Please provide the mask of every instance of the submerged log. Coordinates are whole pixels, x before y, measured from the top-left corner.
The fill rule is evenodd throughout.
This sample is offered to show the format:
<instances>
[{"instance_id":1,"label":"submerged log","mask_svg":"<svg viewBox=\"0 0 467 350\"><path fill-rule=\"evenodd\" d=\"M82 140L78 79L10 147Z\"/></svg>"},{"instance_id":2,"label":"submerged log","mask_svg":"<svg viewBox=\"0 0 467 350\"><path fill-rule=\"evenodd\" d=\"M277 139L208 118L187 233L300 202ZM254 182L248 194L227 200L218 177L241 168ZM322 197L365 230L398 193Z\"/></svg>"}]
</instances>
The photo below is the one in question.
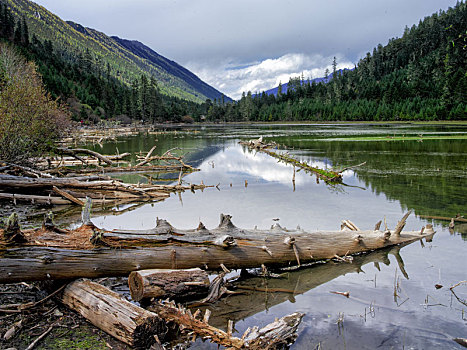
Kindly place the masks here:
<instances>
[{"instance_id":1,"label":"submerged log","mask_svg":"<svg viewBox=\"0 0 467 350\"><path fill-rule=\"evenodd\" d=\"M288 230L277 225L268 230L246 230L237 228L231 221L231 216L221 214L221 222L217 228L208 230L201 223L196 230L178 230L164 220L158 220L155 229L141 231L123 230L108 231L100 229L91 224L70 231L65 235L43 229L23 231L26 242L7 249L3 247L0 240L0 283L10 283L18 281L86 277L121 276L140 269L184 269L197 267L214 270L218 270L222 264L229 269L258 267L262 265L269 266L290 266L355 254L395 245L409 243L433 236L434 232L429 226L423 231L402 232L396 236L390 229L383 232L378 230L350 231L306 232L302 230Z\"/></svg>"},{"instance_id":2,"label":"submerged log","mask_svg":"<svg viewBox=\"0 0 467 350\"><path fill-rule=\"evenodd\" d=\"M327 183L338 183L342 182L342 172L347 169L338 172L328 169L322 169L312 166L305 162L302 162L291 156L287 153L278 153L270 150L270 148L279 146L275 143L264 143L262 137L258 138L260 139L254 140L244 141L240 141L239 143L257 151L262 152L283 162L294 166L307 172L311 172L317 176L317 182L319 178L323 180Z\"/></svg>"},{"instance_id":3,"label":"submerged log","mask_svg":"<svg viewBox=\"0 0 467 350\"><path fill-rule=\"evenodd\" d=\"M140 301L145 298L166 298L182 300L191 299L198 297L207 295L210 283L208 273L198 268L179 270L162 269L144 270L131 272L128 281L130 291L132 299L136 301Z\"/></svg>"},{"instance_id":4,"label":"submerged log","mask_svg":"<svg viewBox=\"0 0 467 350\"><path fill-rule=\"evenodd\" d=\"M162 342L167 332L167 327L164 321L160 319L157 315L133 304L125 300L118 294L101 285L88 280L79 280L69 284L64 290L60 300L67 306L80 314L90 322L97 327L121 341L138 349L149 349L152 344L156 343L155 334Z\"/></svg>"}]
</instances>

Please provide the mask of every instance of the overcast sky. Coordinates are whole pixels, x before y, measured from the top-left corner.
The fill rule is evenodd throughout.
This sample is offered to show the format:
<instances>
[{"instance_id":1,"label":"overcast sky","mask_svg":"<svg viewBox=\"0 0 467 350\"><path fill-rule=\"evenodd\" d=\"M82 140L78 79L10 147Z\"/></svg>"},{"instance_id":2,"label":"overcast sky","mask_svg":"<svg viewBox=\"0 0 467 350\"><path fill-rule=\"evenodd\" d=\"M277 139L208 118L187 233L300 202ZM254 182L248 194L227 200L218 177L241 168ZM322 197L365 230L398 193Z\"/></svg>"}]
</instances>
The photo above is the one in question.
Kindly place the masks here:
<instances>
[{"instance_id":1,"label":"overcast sky","mask_svg":"<svg viewBox=\"0 0 467 350\"><path fill-rule=\"evenodd\" d=\"M71 20L111 35L140 41L162 55L188 68L205 81L232 98L239 98L243 91L263 91L288 81L290 76L298 76L303 72L305 77L317 78L324 75L324 70L331 67L333 57L337 56L338 68L351 68L366 52L371 51L379 43L386 44L389 38L401 36L406 25L411 26L432 13L456 4L455 0L232 0L34 0L65 20Z\"/></svg>"}]
</instances>

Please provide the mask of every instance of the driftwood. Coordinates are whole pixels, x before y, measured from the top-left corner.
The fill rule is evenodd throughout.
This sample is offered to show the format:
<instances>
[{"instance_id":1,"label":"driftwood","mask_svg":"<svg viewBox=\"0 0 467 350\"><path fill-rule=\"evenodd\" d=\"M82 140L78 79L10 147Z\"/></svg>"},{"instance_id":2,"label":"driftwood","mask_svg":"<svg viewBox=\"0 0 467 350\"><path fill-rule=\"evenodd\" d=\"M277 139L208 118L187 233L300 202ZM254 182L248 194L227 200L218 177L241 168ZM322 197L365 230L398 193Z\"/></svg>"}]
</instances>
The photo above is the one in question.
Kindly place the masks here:
<instances>
[{"instance_id":1,"label":"driftwood","mask_svg":"<svg viewBox=\"0 0 467 350\"><path fill-rule=\"evenodd\" d=\"M156 342L155 334L160 341L164 341L164 337L167 332L167 325L156 314L141 308L127 301L117 293L110 290L102 285L86 280L79 280L69 284L64 290L60 300L67 306L80 314L93 324L99 328L123 342L139 349L147 349Z\"/></svg>"},{"instance_id":2,"label":"driftwood","mask_svg":"<svg viewBox=\"0 0 467 350\"><path fill-rule=\"evenodd\" d=\"M193 269L178 270L162 269L144 270L131 272L128 281L130 291L132 299L136 301L140 301L145 298L167 298L181 300L189 299L207 295L210 283L208 273L198 268Z\"/></svg>"},{"instance_id":3,"label":"driftwood","mask_svg":"<svg viewBox=\"0 0 467 350\"><path fill-rule=\"evenodd\" d=\"M62 147L60 147L55 150L59 153L71 155L71 156L75 157L80 158L76 156L79 154L87 154L92 156L109 165L113 165L113 161L97 152L91 150L85 149L70 149Z\"/></svg>"},{"instance_id":4,"label":"driftwood","mask_svg":"<svg viewBox=\"0 0 467 350\"><path fill-rule=\"evenodd\" d=\"M450 217L434 216L423 215L419 215L420 218L428 219L441 220L446 221L463 222L467 222L467 219L462 216L458 215L454 217Z\"/></svg>"},{"instance_id":5,"label":"driftwood","mask_svg":"<svg viewBox=\"0 0 467 350\"><path fill-rule=\"evenodd\" d=\"M93 324L121 341L138 349L148 349L154 344L164 342L174 333L180 331L211 340L216 343L234 349L277 349L295 341L297 329L304 314L296 313L281 318L261 329L255 327L246 331L242 338L238 338L232 335L234 323L230 323L227 332L209 325L209 312L205 314L203 319L197 318L199 313L192 314L189 310L170 301L158 302L150 306L149 311L135 305L125 300L118 294L99 284L86 280L78 280L67 285L60 299L62 303L80 314Z\"/></svg>"},{"instance_id":6,"label":"driftwood","mask_svg":"<svg viewBox=\"0 0 467 350\"><path fill-rule=\"evenodd\" d=\"M327 183L338 183L342 182L342 177L341 173L348 168L347 168L338 172L328 169L321 169L310 165L305 162L302 162L294 158L287 153L278 153L270 150L270 148L279 146L275 143L264 143L261 136L259 139L255 140L244 141L240 141L240 144L244 145L251 149L257 150L288 164L292 165L307 172L311 172L317 176L317 182L318 178L323 180ZM293 177L293 182L295 181ZM360 164L363 165L364 163ZM295 172L294 175L295 178Z\"/></svg>"},{"instance_id":7,"label":"driftwood","mask_svg":"<svg viewBox=\"0 0 467 350\"><path fill-rule=\"evenodd\" d=\"M90 197L95 201L101 203L108 203L123 200L135 199L144 200L155 200L167 198L171 192L177 192L201 190L215 186L208 186L203 184L173 185L131 184L127 184L114 179L106 179L104 180L94 176L89 177L67 178L28 178L19 176L7 175L0 175L0 199L10 200L14 202L23 201L42 204L53 205L75 204L81 207L86 197Z\"/></svg>"},{"instance_id":8,"label":"driftwood","mask_svg":"<svg viewBox=\"0 0 467 350\"><path fill-rule=\"evenodd\" d=\"M232 336L233 327L233 323L229 322L227 332L221 330L208 324L210 313L208 309L201 320L198 318L199 312L192 313L183 307L175 305L175 303L166 301L153 304L148 309L154 312L163 319L174 323L180 326L180 328L186 332L190 332L204 339L208 339L213 342L231 349L249 349L253 350L274 349L282 349L294 342L297 335L296 333L304 314L300 313L295 313L285 316L266 326L260 329L257 327L247 329L241 338Z\"/></svg>"},{"instance_id":9,"label":"driftwood","mask_svg":"<svg viewBox=\"0 0 467 350\"><path fill-rule=\"evenodd\" d=\"M242 230L233 225L230 216L221 214L221 222L217 228L208 231L201 222L196 230L178 230L164 220L157 220L157 225L154 229L140 231L122 230L106 231L89 224L63 234L43 229L23 231L26 242L6 248L6 238L0 229L0 267L0 283L10 283L18 281L88 277L118 276L127 275L133 271L144 269L183 269L196 267L214 270L220 269L222 264L229 269L257 267L262 266L290 266L366 252L385 247L413 242L422 238L431 239L435 231L428 227L421 231L402 232L398 235L389 230L310 232L299 230L288 230L277 225L268 230Z\"/></svg>"},{"instance_id":10,"label":"driftwood","mask_svg":"<svg viewBox=\"0 0 467 350\"><path fill-rule=\"evenodd\" d=\"M227 285L230 290L245 292L232 295L225 299L221 299L212 306L200 306L202 313L208 307L213 307L214 310L210 318L210 324L216 327L222 327L226 325L229 319L235 322L242 320L287 301L294 303L296 297L337 278L344 275L362 273L362 266L373 263L379 270L380 265L391 265L390 255L397 257L394 261L402 271L405 267L400 253L401 246L399 245L355 256L352 263L348 263L332 260L325 264L320 263L314 264L306 268L293 270L288 269L273 278L268 278L262 275L254 275L242 272L236 280L228 282ZM350 295L351 299L356 300Z\"/></svg>"}]
</instances>

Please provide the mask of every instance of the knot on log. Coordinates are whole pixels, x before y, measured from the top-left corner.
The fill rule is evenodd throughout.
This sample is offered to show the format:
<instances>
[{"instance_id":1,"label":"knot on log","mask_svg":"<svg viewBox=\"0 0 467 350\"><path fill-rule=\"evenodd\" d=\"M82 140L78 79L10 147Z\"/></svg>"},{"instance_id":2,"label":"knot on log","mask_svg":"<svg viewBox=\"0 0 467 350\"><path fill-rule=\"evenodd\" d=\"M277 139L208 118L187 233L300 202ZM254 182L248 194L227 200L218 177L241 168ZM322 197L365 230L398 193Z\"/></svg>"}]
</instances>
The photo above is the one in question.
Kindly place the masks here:
<instances>
[{"instance_id":1,"label":"knot on log","mask_svg":"<svg viewBox=\"0 0 467 350\"><path fill-rule=\"evenodd\" d=\"M382 237L384 241L388 241L391 235L391 233L389 229L387 230L385 230Z\"/></svg>"},{"instance_id":2,"label":"knot on log","mask_svg":"<svg viewBox=\"0 0 467 350\"><path fill-rule=\"evenodd\" d=\"M237 245L237 243L235 239L231 236L229 235L225 235L218 237L214 242L215 245L220 246L225 248L229 248Z\"/></svg>"},{"instance_id":3,"label":"knot on log","mask_svg":"<svg viewBox=\"0 0 467 350\"><path fill-rule=\"evenodd\" d=\"M355 235L354 241L357 243L362 243L363 241L363 237L361 235L357 235L356 237Z\"/></svg>"},{"instance_id":4,"label":"knot on log","mask_svg":"<svg viewBox=\"0 0 467 350\"><path fill-rule=\"evenodd\" d=\"M290 236L287 236L284 240L284 244L285 244L290 247L292 247L293 246L295 242L295 238Z\"/></svg>"},{"instance_id":5,"label":"knot on log","mask_svg":"<svg viewBox=\"0 0 467 350\"><path fill-rule=\"evenodd\" d=\"M229 229L236 228L236 227L231 221L232 216L227 214L222 214L221 212L220 217L220 222L218 228L221 229Z\"/></svg>"}]
</instances>

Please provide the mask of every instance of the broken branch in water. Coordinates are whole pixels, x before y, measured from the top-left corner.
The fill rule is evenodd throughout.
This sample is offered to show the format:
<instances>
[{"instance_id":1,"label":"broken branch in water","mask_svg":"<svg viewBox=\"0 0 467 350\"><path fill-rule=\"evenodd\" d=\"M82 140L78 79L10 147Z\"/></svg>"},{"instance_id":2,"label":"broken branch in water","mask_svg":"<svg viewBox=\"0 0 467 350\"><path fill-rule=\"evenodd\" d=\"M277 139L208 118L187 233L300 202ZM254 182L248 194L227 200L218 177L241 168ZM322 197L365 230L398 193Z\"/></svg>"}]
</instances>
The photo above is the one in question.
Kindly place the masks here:
<instances>
[{"instance_id":1,"label":"broken branch in water","mask_svg":"<svg viewBox=\"0 0 467 350\"><path fill-rule=\"evenodd\" d=\"M452 293L456 298L459 302L466 306L467 306L467 303L465 299L460 299L454 291L455 288L463 284L467 284L467 281L460 281L449 288Z\"/></svg>"}]
</instances>

